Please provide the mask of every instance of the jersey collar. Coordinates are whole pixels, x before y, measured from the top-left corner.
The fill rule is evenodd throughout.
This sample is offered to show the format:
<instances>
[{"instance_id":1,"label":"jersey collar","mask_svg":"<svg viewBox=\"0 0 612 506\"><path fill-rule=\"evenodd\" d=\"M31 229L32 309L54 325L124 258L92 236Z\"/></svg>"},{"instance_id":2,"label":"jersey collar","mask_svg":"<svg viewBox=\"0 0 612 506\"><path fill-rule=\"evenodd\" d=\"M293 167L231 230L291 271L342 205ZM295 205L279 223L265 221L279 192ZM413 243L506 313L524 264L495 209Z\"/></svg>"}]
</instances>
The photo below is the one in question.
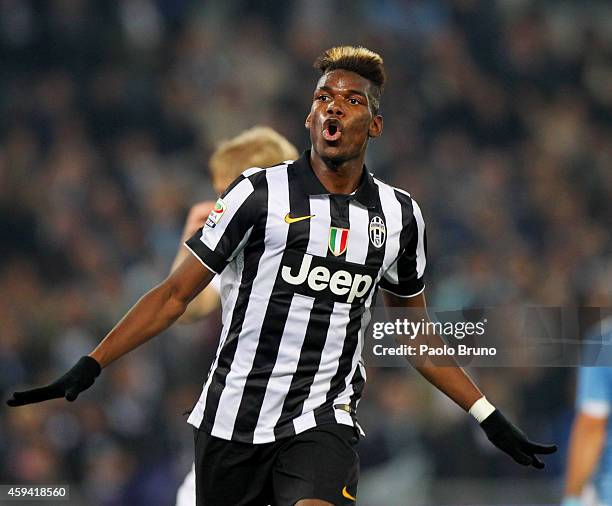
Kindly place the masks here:
<instances>
[{"instance_id":1,"label":"jersey collar","mask_svg":"<svg viewBox=\"0 0 612 506\"><path fill-rule=\"evenodd\" d=\"M310 150L305 150L300 157L293 163L299 175L302 184L302 188L307 196L316 195L330 195L318 178L311 167L310 160ZM349 199L353 199L359 202L368 208L376 207L378 190L372 175L364 164L361 181L357 189L353 194L349 195Z\"/></svg>"}]
</instances>

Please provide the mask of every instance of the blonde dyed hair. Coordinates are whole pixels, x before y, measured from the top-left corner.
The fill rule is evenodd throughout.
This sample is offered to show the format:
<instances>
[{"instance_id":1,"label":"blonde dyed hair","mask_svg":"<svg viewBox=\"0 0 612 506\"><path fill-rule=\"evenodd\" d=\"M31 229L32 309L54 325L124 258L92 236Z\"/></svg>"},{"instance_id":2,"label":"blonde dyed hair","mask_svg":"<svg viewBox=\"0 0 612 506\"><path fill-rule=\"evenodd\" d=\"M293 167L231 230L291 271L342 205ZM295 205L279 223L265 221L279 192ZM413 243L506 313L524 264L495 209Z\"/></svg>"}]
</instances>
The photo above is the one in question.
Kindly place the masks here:
<instances>
[{"instance_id":1,"label":"blonde dyed hair","mask_svg":"<svg viewBox=\"0 0 612 506\"><path fill-rule=\"evenodd\" d=\"M384 67L384 62L381 56L373 51L361 46L337 46L327 50L316 59L313 66L323 74L340 69L354 72L371 82L371 105L374 113L378 112L386 78Z\"/></svg>"},{"instance_id":2,"label":"blonde dyed hair","mask_svg":"<svg viewBox=\"0 0 612 506\"><path fill-rule=\"evenodd\" d=\"M211 157L209 164L211 175L214 183L225 188L245 170L251 167L269 167L287 160L295 160L299 155L296 147L284 137L270 127L256 126L245 131L236 137L222 142Z\"/></svg>"}]
</instances>

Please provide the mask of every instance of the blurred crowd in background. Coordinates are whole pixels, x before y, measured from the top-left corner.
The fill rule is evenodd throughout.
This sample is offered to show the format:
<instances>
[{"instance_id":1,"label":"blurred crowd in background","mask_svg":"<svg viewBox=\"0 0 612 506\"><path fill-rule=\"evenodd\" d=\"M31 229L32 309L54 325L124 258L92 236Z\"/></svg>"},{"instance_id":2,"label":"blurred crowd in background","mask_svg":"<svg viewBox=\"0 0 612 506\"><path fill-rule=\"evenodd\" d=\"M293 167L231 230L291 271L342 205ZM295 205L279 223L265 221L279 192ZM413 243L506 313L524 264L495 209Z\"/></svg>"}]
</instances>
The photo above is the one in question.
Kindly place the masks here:
<instances>
[{"instance_id":1,"label":"blurred crowd in background","mask_svg":"<svg viewBox=\"0 0 612 506\"><path fill-rule=\"evenodd\" d=\"M375 175L410 192L422 207L428 231L427 297L431 305L451 308L507 304L566 305L611 305L606 292L612 284L612 87L612 3L604 1L444 0L247 1L125 0L121 2L1 0L0 13L0 393L3 400L15 389L48 382L89 352L138 298L168 273L189 206L213 197L206 162L218 142L258 123L272 126L303 150L309 147L304 121L318 76L311 63L324 49L337 44L361 44L382 54L389 75L381 110L385 120L384 136L370 143L367 166ZM168 506L192 460L192 433L182 414L196 402L219 336L219 316L199 324L176 326L105 370L94 387L72 404L60 400L16 409L0 408L0 483L71 483L74 504L110 506ZM489 398L536 439L560 442L561 449L540 473L520 467L488 443L474 421L408 369L371 369L359 416L368 435L361 443L360 505L429 504L553 502L558 498L573 401L573 369L482 369L471 371Z\"/></svg>"}]
</instances>

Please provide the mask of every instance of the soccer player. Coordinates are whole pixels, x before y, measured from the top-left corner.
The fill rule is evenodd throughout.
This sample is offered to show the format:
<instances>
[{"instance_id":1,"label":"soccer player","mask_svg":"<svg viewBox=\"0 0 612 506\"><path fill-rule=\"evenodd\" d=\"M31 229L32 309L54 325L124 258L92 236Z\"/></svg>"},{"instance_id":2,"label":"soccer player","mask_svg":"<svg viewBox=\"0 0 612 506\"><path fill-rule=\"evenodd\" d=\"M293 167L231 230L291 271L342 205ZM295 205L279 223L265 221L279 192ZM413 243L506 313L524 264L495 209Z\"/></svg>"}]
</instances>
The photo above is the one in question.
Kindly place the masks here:
<instances>
[{"instance_id":1,"label":"soccer player","mask_svg":"<svg viewBox=\"0 0 612 506\"><path fill-rule=\"evenodd\" d=\"M103 368L173 324L216 273L221 273L223 328L217 353L200 397L188 420L194 427L197 504L209 506L263 505L300 506L350 505L356 500L359 465L355 446L358 440L357 407L366 380L361 355L364 332L370 320L370 307L380 287L387 305L421 311L418 319L427 317L424 292L425 228L421 210L409 194L374 178L363 164L369 140L382 134L383 120L378 111L385 78L382 57L364 48L343 46L329 49L314 62L321 73L305 123L312 145L297 161L262 170L255 168L245 171L220 197L202 229L185 243L192 253L165 281L145 294L89 355L82 357L70 371L49 386L14 394L8 402L13 406L62 397L72 401L95 381ZM545 466L536 455L555 452L556 446L533 443L488 402L461 367L438 367L428 362L415 366L424 377L477 419L490 441L522 465ZM433 336L416 336L431 343Z\"/></svg>"},{"instance_id":2,"label":"soccer player","mask_svg":"<svg viewBox=\"0 0 612 506\"><path fill-rule=\"evenodd\" d=\"M268 167L286 161L296 159L299 155L295 147L284 137L269 127L256 126L221 144L214 152L209 163L212 184L216 194L220 195L227 186L245 170L251 167ZM199 320L218 308L220 304L220 284L217 275L206 288L192 301L179 319L179 323L189 323ZM206 219L213 209L215 201L197 203L191 208L184 226L181 243L188 239L205 224ZM178 490L176 506L191 506L196 504L195 479L195 463ZM177 269L190 252L184 247L180 247L172 266L171 272Z\"/></svg>"},{"instance_id":3,"label":"soccer player","mask_svg":"<svg viewBox=\"0 0 612 506\"><path fill-rule=\"evenodd\" d=\"M562 506L612 506L612 436L610 411L612 407L612 367L597 367L581 367L578 372L578 381L576 407L577 413L572 427L568 457L565 495ZM608 347L612 339L612 319L606 319L598 327L598 336L591 335L587 339L600 338ZM588 498L589 483L593 486L596 498ZM605 356L610 357L609 353Z\"/></svg>"},{"instance_id":4,"label":"soccer player","mask_svg":"<svg viewBox=\"0 0 612 506\"><path fill-rule=\"evenodd\" d=\"M267 167L278 164L284 161L295 160L299 155L297 149L284 137L270 127L256 126L243 132L234 138L221 143L210 158L209 166L212 183L215 193L219 195L245 170L251 167ZM188 305L186 310L179 319L179 323L190 323L200 319L219 307L220 303L218 278L214 278L212 282ZM191 207L183 230L181 244L190 238L196 231L202 227L215 205L215 201L206 201L198 203ZM179 247L171 269L171 273L177 269L186 257L190 255L189 250L184 247Z\"/></svg>"}]
</instances>

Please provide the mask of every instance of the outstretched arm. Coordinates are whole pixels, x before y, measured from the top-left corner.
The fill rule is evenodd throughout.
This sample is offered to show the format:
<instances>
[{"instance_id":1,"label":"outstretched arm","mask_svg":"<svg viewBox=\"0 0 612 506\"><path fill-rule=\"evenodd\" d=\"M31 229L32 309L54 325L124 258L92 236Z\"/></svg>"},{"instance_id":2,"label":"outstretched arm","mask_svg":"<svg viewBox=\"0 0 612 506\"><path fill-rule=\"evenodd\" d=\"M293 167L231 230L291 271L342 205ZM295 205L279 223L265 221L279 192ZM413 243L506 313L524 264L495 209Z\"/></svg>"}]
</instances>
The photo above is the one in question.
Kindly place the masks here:
<instances>
[{"instance_id":1,"label":"outstretched arm","mask_svg":"<svg viewBox=\"0 0 612 506\"><path fill-rule=\"evenodd\" d=\"M556 445L542 445L529 441L525 435L488 402L465 371L453 360L444 366L437 366L426 361L414 360L409 359L411 363L420 374L465 410L475 417L492 443L510 456L517 462L523 465L531 465L540 469L544 467L544 463L537 458L536 454L548 454L556 451ZM383 290L385 305L389 307L401 307L410 308L411 316L416 321L429 321L424 292L412 297L399 297ZM444 342L438 335L425 336L421 334L415 337L412 343L418 345L425 342L429 347L442 347Z\"/></svg>"},{"instance_id":2,"label":"outstretched arm","mask_svg":"<svg viewBox=\"0 0 612 506\"><path fill-rule=\"evenodd\" d=\"M181 266L157 286L145 294L89 355L81 358L73 368L56 381L43 387L21 392L15 392L7 404L12 407L63 397L73 402L81 392L91 386L104 367L155 336L170 326L185 310L188 304L210 281L214 274L203 266L194 256L185 259Z\"/></svg>"},{"instance_id":3,"label":"outstretched arm","mask_svg":"<svg viewBox=\"0 0 612 506\"><path fill-rule=\"evenodd\" d=\"M220 210L211 218L211 223L206 225L189 240L193 255L186 257L179 267L175 270L160 284L144 295L117 325L111 331L91 354L82 357L74 367L58 380L44 387L24 392L15 392L7 402L11 407L61 397L74 401L80 392L91 386L104 367L156 335L168 327L182 315L193 298L205 288L214 276L214 272L220 273L247 242L254 227L261 217L261 200L267 197L267 186L260 185L256 176L252 180L242 174L217 202Z\"/></svg>"}]
</instances>

